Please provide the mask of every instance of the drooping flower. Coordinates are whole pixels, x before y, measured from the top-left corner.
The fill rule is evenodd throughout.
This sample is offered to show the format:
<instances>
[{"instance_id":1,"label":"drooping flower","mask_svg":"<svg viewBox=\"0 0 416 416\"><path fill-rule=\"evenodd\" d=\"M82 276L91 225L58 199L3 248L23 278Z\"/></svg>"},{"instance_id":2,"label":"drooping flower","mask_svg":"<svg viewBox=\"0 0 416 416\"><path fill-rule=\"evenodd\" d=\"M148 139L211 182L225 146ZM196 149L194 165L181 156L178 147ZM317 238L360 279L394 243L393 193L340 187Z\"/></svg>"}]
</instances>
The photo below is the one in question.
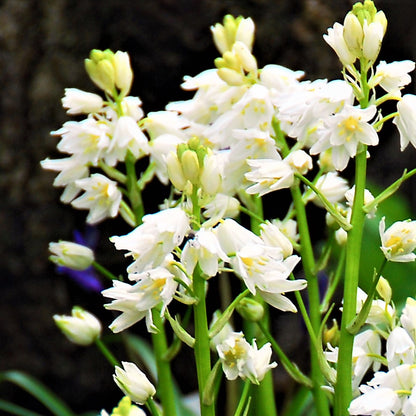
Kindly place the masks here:
<instances>
[{"instance_id":1,"label":"drooping flower","mask_svg":"<svg viewBox=\"0 0 416 416\"><path fill-rule=\"evenodd\" d=\"M99 338L101 334L101 322L92 314L80 307L76 306L72 310L71 316L63 315L54 315L53 318L56 324L65 336L73 343L83 346L87 346L95 342L95 340Z\"/></svg>"},{"instance_id":2,"label":"drooping flower","mask_svg":"<svg viewBox=\"0 0 416 416\"><path fill-rule=\"evenodd\" d=\"M121 193L117 186L116 182L109 179L105 176L97 173L98 174L92 174L90 177L81 179L75 181L76 186L85 191L80 197L72 201L71 205L78 209L87 209L90 211L87 217L87 223L91 224L95 224L106 218L117 216L122 197Z\"/></svg>"},{"instance_id":3,"label":"drooping flower","mask_svg":"<svg viewBox=\"0 0 416 416\"><path fill-rule=\"evenodd\" d=\"M400 134L400 146L402 151L405 150L410 142L416 149L416 96L411 94L405 94L402 98L397 104L398 115L393 119L393 123L397 126Z\"/></svg>"},{"instance_id":4,"label":"drooping flower","mask_svg":"<svg viewBox=\"0 0 416 416\"><path fill-rule=\"evenodd\" d=\"M134 402L139 404L143 404L156 393L156 389L146 376L134 363L128 362L122 362L123 368L116 366L113 378L118 387Z\"/></svg>"},{"instance_id":5,"label":"drooping flower","mask_svg":"<svg viewBox=\"0 0 416 416\"><path fill-rule=\"evenodd\" d=\"M113 281L113 287L105 290L102 293L104 297L114 299L111 303L104 305L106 309L119 311L123 313L114 320L110 326L111 330L116 333L120 332L131 326L145 317L147 327L149 332L154 332L151 309L162 303L163 305L161 312L163 314L167 305L171 302L178 286L177 282L174 280L175 276L163 267L158 267L141 273L133 273L129 274L129 279L138 282L133 285L118 281Z\"/></svg>"},{"instance_id":6,"label":"drooping flower","mask_svg":"<svg viewBox=\"0 0 416 416\"><path fill-rule=\"evenodd\" d=\"M67 113L71 115L94 113L99 112L102 108L104 104L103 99L99 95L91 93L74 88L65 88L65 95L62 99L62 104L65 109L67 109Z\"/></svg>"},{"instance_id":7,"label":"drooping flower","mask_svg":"<svg viewBox=\"0 0 416 416\"><path fill-rule=\"evenodd\" d=\"M400 221L396 222L385 231L385 218L383 217L379 224L379 231L382 245L381 248L387 260L394 262L408 262L416 260L416 256L413 252L416 248L416 221Z\"/></svg>"},{"instance_id":8,"label":"drooping flower","mask_svg":"<svg viewBox=\"0 0 416 416\"><path fill-rule=\"evenodd\" d=\"M49 258L52 262L60 266L64 266L76 270L84 270L91 266L94 260L94 254L92 250L88 247L73 242L65 241L61 241L57 242L53 242L49 243L49 250L52 254Z\"/></svg>"}]
</instances>

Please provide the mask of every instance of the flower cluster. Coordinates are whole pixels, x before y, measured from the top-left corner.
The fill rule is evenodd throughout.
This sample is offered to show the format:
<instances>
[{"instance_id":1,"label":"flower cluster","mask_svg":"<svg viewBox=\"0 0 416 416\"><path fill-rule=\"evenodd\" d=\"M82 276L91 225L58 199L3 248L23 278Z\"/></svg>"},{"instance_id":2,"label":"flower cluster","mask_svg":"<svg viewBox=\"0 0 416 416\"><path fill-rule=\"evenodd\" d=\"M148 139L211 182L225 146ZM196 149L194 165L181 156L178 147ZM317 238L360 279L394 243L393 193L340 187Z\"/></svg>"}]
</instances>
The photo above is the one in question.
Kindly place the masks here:
<instances>
[{"instance_id":1,"label":"flower cluster","mask_svg":"<svg viewBox=\"0 0 416 416\"><path fill-rule=\"evenodd\" d=\"M215 59L215 67L192 77L184 77L183 90L194 92L191 99L169 103L164 110L143 114L140 98L129 96L133 78L128 53L94 50L85 64L88 75L105 96L73 89L66 90L62 103L68 114L84 117L81 121L69 121L52 134L61 138L56 148L68 157L42 161L43 168L59 172L53 185L65 188L61 200L75 208L89 210L86 221L92 225L119 214L132 229L128 234L111 236L110 241L130 259L125 278L116 276L97 263L92 249L69 242L51 243L52 262L81 272L92 265L113 283L101 292L109 301L104 308L120 313L109 326L114 333L124 332L143 319L153 340L161 405L165 415L176 416L175 394L170 364L182 342L194 350L201 416L213 416L220 369L228 380L242 379L246 383L235 415L247 414L251 399L247 398L250 383L264 385L272 380L264 375L277 365L272 359L272 347L288 373L297 381L312 389L318 414L327 415L329 403L321 388L325 375L334 388L335 406L343 416L349 407L350 414L416 414L413 390L415 355L414 300L409 300L399 319L394 308L388 283L375 271L373 285L367 297L359 291L357 303L358 274L364 221L375 217L377 206L392 195L416 170L406 173L392 185L374 197L366 187L365 175L370 146L377 146L382 125L392 119L400 134L401 151L410 143L416 148L416 96L400 92L412 81L409 74L416 65L409 61L376 64L387 23L383 12L378 11L371 0L357 3L342 24L336 23L323 38L335 50L343 66L343 80L305 80L304 73L276 65L259 66L253 52L255 25L250 18L228 16L210 28L220 56ZM157 390L135 363L123 361L121 367L99 338L101 327L79 311L74 318L54 318L67 336L81 346L96 342L115 367L114 381L126 396L112 415L142 415L142 411L133 402L147 406L153 416L160 415L153 398ZM311 379L291 362L269 333L269 306L284 312L301 312L311 339ZM406 262L415 260L416 232L415 221L399 221L386 230L384 217L379 224L382 251L387 261ZM324 356L321 346L322 311L326 310L345 275L343 314L340 346L330 344ZM206 304L212 295L211 282L219 280L219 287L230 284L225 274L234 273L242 290L235 298L219 292L222 308L209 328ZM329 237L321 252L312 246L306 210L310 202L324 210ZM284 189L292 196L292 204L281 204L288 212L281 218L264 218L262 196ZM148 213L141 192L155 179L170 188L170 196L160 203L158 212ZM239 312L249 331L234 331L228 324L235 310ZM351 186L341 175L353 158L356 166L356 182ZM328 286L321 305L319 275L328 276ZM385 101L397 100L397 112L383 115ZM181 302L189 313L170 316L176 302ZM361 384L370 367L377 372L368 385ZM268 404L258 400L259 414L268 414ZM307 289L309 311L299 291ZM167 328L174 333L172 345L168 347ZM351 402L352 392L362 394ZM377 288L381 299L373 300ZM210 365L215 354L218 364ZM304 274L296 273L302 264Z\"/></svg>"}]
</instances>

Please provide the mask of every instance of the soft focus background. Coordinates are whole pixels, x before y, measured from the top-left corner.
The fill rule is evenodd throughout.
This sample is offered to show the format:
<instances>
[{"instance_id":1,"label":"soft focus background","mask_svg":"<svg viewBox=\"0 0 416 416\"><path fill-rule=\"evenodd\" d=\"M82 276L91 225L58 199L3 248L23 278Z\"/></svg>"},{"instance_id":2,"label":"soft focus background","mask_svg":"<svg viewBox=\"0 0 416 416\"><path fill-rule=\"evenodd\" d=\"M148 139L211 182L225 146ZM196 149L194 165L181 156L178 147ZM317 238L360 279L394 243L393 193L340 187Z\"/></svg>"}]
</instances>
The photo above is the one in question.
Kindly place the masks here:
<instances>
[{"instance_id":1,"label":"soft focus background","mask_svg":"<svg viewBox=\"0 0 416 416\"><path fill-rule=\"evenodd\" d=\"M48 242L71 238L75 229L83 230L85 215L59 203L60 190L52 187L54 173L40 170L39 161L47 157L58 157L55 147L58 140L48 133L57 129L68 119L59 102L65 87L75 87L92 91L94 87L84 71L83 62L93 48L126 51L130 53L135 77L132 93L142 99L145 112L161 110L168 101L190 98L179 86L184 75L194 75L212 66L217 53L212 43L209 27L228 13L253 17L257 28L255 51L260 67L270 62L304 70L308 79L338 77L340 66L333 51L323 42L322 35L336 21L341 21L353 2L346 0L156 0L150 1L82 0L1 0L0 6L0 192L2 205L0 211L0 370L19 369L36 376L66 400L76 412L105 408L109 411L122 396L111 380L112 369L93 348L79 348L66 341L53 324L52 314L69 313L75 303L96 312L108 325L113 316L102 309L102 295L84 291L66 276L58 275L47 259ZM416 58L416 3L411 0L380 0L375 4L386 13L389 25L381 57L387 61ZM404 167L415 168L415 149L400 153L396 131L386 129L381 147L371 152L370 174L374 183L389 184L400 175ZM108 239L110 235L126 233L127 229L116 220L100 225L101 240L96 253L106 266L113 267L122 257L113 251ZM297 335L286 330L297 317L285 315L274 322L274 332L293 357L305 356L301 332ZM35 409L37 405L13 386L0 385L0 398L29 403ZM411 206L416 204L416 181L411 181L402 191ZM290 387L284 372L277 372L277 390L281 393ZM192 379L183 368L177 368L184 391L189 390ZM413 290L405 285L402 293L414 296ZM414 93L413 85L406 91ZM398 214L397 205L391 212Z\"/></svg>"}]
</instances>

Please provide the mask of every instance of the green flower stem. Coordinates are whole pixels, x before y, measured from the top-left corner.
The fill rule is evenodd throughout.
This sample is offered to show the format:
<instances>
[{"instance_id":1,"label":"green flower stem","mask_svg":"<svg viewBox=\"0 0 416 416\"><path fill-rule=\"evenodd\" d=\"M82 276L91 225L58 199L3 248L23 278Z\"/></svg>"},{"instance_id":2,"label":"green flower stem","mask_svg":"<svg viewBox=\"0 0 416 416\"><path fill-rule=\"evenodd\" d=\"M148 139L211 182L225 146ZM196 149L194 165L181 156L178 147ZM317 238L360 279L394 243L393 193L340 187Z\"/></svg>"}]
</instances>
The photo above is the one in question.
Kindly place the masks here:
<instances>
[{"instance_id":1,"label":"green flower stem","mask_svg":"<svg viewBox=\"0 0 416 416\"><path fill-rule=\"evenodd\" d=\"M251 388L251 383L248 379L246 381L243 388L238 405L238 406L234 414L234 416L241 416L244 409L246 405L247 400L249 396L250 386Z\"/></svg>"},{"instance_id":2,"label":"green flower stem","mask_svg":"<svg viewBox=\"0 0 416 416\"><path fill-rule=\"evenodd\" d=\"M206 306L205 293L205 283L198 266L195 270L193 277L193 284L194 292L198 299L194 307L195 340L194 351L196 362L200 401L201 416L215 416L215 409L214 404L207 405L203 403L203 393L208 379L211 372L210 341L208 333L208 327Z\"/></svg>"},{"instance_id":3,"label":"green flower stem","mask_svg":"<svg viewBox=\"0 0 416 416\"><path fill-rule=\"evenodd\" d=\"M93 261L92 265L96 271L100 273L101 275L110 280L119 280L117 276L116 276L103 266L97 262L95 261Z\"/></svg>"},{"instance_id":4,"label":"green flower stem","mask_svg":"<svg viewBox=\"0 0 416 416\"><path fill-rule=\"evenodd\" d=\"M146 402L146 406L150 412L152 416L161 416L161 415L157 407L155 402L154 402L153 398L150 397Z\"/></svg>"},{"instance_id":5,"label":"green flower stem","mask_svg":"<svg viewBox=\"0 0 416 416\"><path fill-rule=\"evenodd\" d=\"M162 404L163 412L166 415L176 416L176 411L174 389L173 379L169 361L164 359L168 349L164 324L160 315L161 308L156 306L152 311L153 322L158 332L152 333L153 349L155 357L158 377L157 376L158 382L157 391Z\"/></svg>"},{"instance_id":6,"label":"green flower stem","mask_svg":"<svg viewBox=\"0 0 416 416\"><path fill-rule=\"evenodd\" d=\"M142 218L144 215L144 208L140 189L138 185L137 186L138 181L135 166L135 159L132 153L128 150L125 162L126 165L127 179L126 183L128 195L133 212L136 220L136 224L139 225L142 223Z\"/></svg>"},{"instance_id":7,"label":"green flower stem","mask_svg":"<svg viewBox=\"0 0 416 416\"><path fill-rule=\"evenodd\" d=\"M260 329L271 344L273 349L279 358L282 364L290 376L296 381L310 388L312 387L312 381L294 364L291 361L286 355L272 336L267 328L260 322L257 323Z\"/></svg>"},{"instance_id":8,"label":"green flower stem","mask_svg":"<svg viewBox=\"0 0 416 416\"><path fill-rule=\"evenodd\" d=\"M315 274L316 269L314 255L310 236L305 207L302 198L302 194L299 186L293 186L291 189L292 196L296 212L301 246L300 252L305 275L308 283L307 289L308 291L310 309L309 313L313 331L315 335L318 335L321 323L320 310L320 296L317 276ZM318 353L312 341L310 345L311 363L311 375L314 385L312 390L314 398L317 414L321 416L329 416L329 410L327 398L321 388L323 384L323 377L319 366Z\"/></svg>"},{"instance_id":9,"label":"green flower stem","mask_svg":"<svg viewBox=\"0 0 416 416\"><path fill-rule=\"evenodd\" d=\"M355 188L355 194L351 218L352 229L348 233L348 237L346 249L346 256L343 309L340 333L340 339L337 369L337 380L335 388L335 397L334 406L335 416L344 416L348 415L348 408L352 398L352 389L351 385L352 377L352 352L354 336L347 330L348 326L354 318L356 313L356 302L359 277L360 256L365 215L363 208L364 202L364 194L366 179L366 148L356 155Z\"/></svg>"},{"instance_id":10,"label":"green flower stem","mask_svg":"<svg viewBox=\"0 0 416 416\"><path fill-rule=\"evenodd\" d=\"M121 367L120 363L115 357L105 344L100 338L95 339L95 343L98 348L103 355L107 360L113 367L117 366Z\"/></svg>"}]
</instances>

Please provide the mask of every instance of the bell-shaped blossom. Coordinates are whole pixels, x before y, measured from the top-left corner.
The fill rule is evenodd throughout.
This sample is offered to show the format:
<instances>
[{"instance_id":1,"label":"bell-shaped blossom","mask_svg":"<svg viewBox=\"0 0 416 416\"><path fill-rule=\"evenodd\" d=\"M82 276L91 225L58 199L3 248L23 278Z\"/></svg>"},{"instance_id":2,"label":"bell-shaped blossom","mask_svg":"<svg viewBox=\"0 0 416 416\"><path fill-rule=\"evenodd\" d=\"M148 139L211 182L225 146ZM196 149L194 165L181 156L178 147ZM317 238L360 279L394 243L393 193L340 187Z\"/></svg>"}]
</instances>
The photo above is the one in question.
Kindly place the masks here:
<instances>
[{"instance_id":1,"label":"bell-shaped blossom","mask_svg":"<svg viewBox=\"0 0 416 416\"><path fill-rule=\"evenodd\" d=\"M221 219L226 218L234 218L238 216L240 211L240 202L235 198L221 193L217 193L214 198L208 203L204 205L204 211L203 213L204 217L209 218L209 223L205 225L215 226Z\"/></svg>"},{"instance_id":2,"label":"bell-shaped blossom","mask_svg":"<svg viewBox=\"0 0 416 416\"><path fill-rule=\"evenodd\" d=\"M104 120L99 121L94 118L90 117L79 122L71 121L66 122L61 129L51 132L52 135L59 135L63 137L56 147L61 152L75 155L84 162L89 162L94 165L97 165L99 160L103 155L110 143L110 137L112 130L112 124Z\"/></svg>"},{"instance_id":3,"label":"bell-shaped blossom","mask_svg":"<svg viewBox=\"0 0 416 416\"><path fill-rule=\"evenodd\" d=\"M348 163L349 159L355 156L357 152L359 144L372 145L377 145L379 140L377 133L373 126L367 122L373 119L376 113L376 107L373 105L363 109L349 105L345 105L341 111L332 116L325 119L324 124L320 133L322 138L312 146L310 150L310 154L318 154L328 149L332 149L332 157L335 168L340 171L345 169Z\"/></svg>"},{"instance_id":4,"label":"bell-shaped blossom","mask_svg":"<svg viewBox=\"0 0 416 416\"><path fill-rule=\"evenodd\" d=\"M54 187L65 187L60 199L64 203L69 203L81 192L80 188L75 185L75 181L89 176L89 167L81 160L75 156L70 156L72 157L57 159L51 159L47 158L41 161L41 165L43 169L59 172L53 183Z\"/></svg>"},{"instance_id":5,"label":"bell-shaped blossom","mask_svg":"<svg viewBox=\"0 0 416 416\"><path fill-rule=\"evenodd\" d=\"M264 377L267 371L277 366L276 362L270 363L270 360L272 352L270 343L266 344L259 350L254 339L252 346L246 341L242 332L231 332L217 347L217 351L221 361L222 367L227 379L234 380L240 376L243 380L247 378L254 384L259 384Z\"/></svg>"},{"instance_id":6,"label":"bell-shaped blossom","mask_svg":"<svg viewBox=\"0 0 416 416\"><path fill-rule=\"evenodd\" d=\"M133 273L129 274L129 279L138 282L132 285L124 282L114 281L112 288L107 289L102 292L103 296L114 300L109 304L105 305L106 309L119 311L123 313L114 320L110 326L111 330L116 333L120 332L131 326L145 317L147 327L150 333L154 331L151 310L153 308L161 303L163 304L161 314L163 314L166 307L172 300L178 285L173 274L163 267L158 267L141 273Z\"/></svg>"},{"instance_id":7,"label":"bell-shaped blossom","mask_svg":"<svg viewBox=\"0 0 416 416\"><path fill-rule=\"evenodd\" d=\"M87 217L87 223L91 224L95 224L109 217L113 217L117 216L122 197L121 193L117 186L117 183L100 174L93 174L89 177L75 181L75 185L86 192L79 197L71 202L72 206L78 209L87 209L90 211Z\"/></svg>"},{"instance_id":8,"label":"bell-shaped blossom","mask_svg":"<svg viewBox=\"0 0 416 416\"><path fill-rule=\"evenodd\" d=\"M391 369L396 367L402 364L413 364L415 357L415 346L414 342L406 330L398 326L390 333L387 339L386 348L386 356L388 363L388 368Z\"/></svg>"},{"instance_id":9,"label":"bell-shaped blossom","mask_svg":"<svg viewBox=\"0 0 416 416\"><path fill-rule=\"evenodd\" d=\"M71 316L63 315L54 315L53 318L56 324L65 336L73 343L83 346L87 346L93 343L100 337L102 328L99 320L92 314L80 307L76 306L72 308Z\"/></svg>"},{"instance_id":10,"label":"bell-shaped blossom","mask_svg":"<svg viewBox=\"0 0 416 416\"><path fill-rule=\"evenodd\" d=\"M104 158L107 164L111 166L115 165L120 161L124 161L126 157L127 151L131 152L133 156L137 159L149 153L149 149L147 137L144 134L139 127L137 123L132 117L126 116L121 116L116 122L113 135L110 143L105 153Z\"/></svg>"},{"instance_id":11,"label":"bell-shaped blossom","mask_svg":"<svg viewBox=\"0 0 416 416\"><path fill-rule=\"evenodd\" d=\"M109 239L115 244L116 249L121 250L127 250L131 256L136 260L128 268L128 272L141 272L149 268L153 268L159 266L164 260L167 254L182 243L185 236L190 230L190 220L187 215L180 207L162 210L154 214L148 214L143 217L143 223L138 227L128 234L123 236L114 236Z\"/></svg>"},{"instance_id":12,"label":"bell-shaped blossom","mask_svg":"<svg viewBox=\"0 0 416 416\"><path fill-rule=\"evenodd\" d=\"M410 142L416 149L416 96L411 94L405 94L402 98L397 104L398 115L393 119L393 123L397 126L400 136L400 146L402 151L407 147Z\"/></svg>"},{"instance_id":13,"label":"bell-shaped blossom","mask_svg":"<svg viewBox=\"0 0 416 416\"><path fill-rule=\"evenodd\" d=\"M286 160L258 159L251 160L246 160L251 169L251 171L245 174L246 179L255 184L250 186L245 190L250 194L257 194L261 196L277 190L291 187L294 182L294 173L292 168Z\"/></svg>"},{"instance_id":14,"label":"bell-shaped blossom","mask_svg":"<svg viewBox=\"0 0 416 416\"><path fill-rule=\"evenodd\" d=\"M372 89L379 84L387 93L400 98L401 94L401 89L412 81L409 72L413 71L415 67L415 62L408 60L403 61L397 61L389 63L382 61L377 65L375 75L369 79L369 85Z\"/></svg>"},{"instance_id":15,"label":"bell-shaped blossom","mask_svg":"<svg viewBox=\"0 0 416 416\"><path fill-rule=\"evenodd\" d=\"M344 66L348 66L354 63L357 58L356 54L350 50L344 38L344 27L339 23L335 23L333 27L328 29L328 33L323 36L325 40L328 44L336 53L341 62Z\"/></svg>"},{"instance_id":16,"label":"bell-shaped blossom","mask_svg":"<svg viewBox=\"0 0 416 416\"><path fill-rule=\"evenodd\" d=\"M65 95L62 99L62 104L65 109L67 109L67 113L71 115L94 113L99 112L102 108L104 104L103 99L99 95L91 93L74 88L65 88Z\"/></svg>"},{"instance_id":17,"label":"bell-shaped blossom","mask_svg":"<svg viewBox=\"0 0 416 416\"><path fill-rule=\"evenodd\" d=\"M377 372L372 380L365 385L361 385L360 388L362 395L354 399L349 406L349 413L352 415L370 415L377 416L400 415L413 415L416 407L414 407L416 392L415 383L416 385L416 370L413 365L403 364L394 368L387 372Z\"/></svg>"},{"instance_id":18,"label":"bell-shaped blossom","mask_svg":"<svg viewBox=\"0 0 416 416\"><path fill-rule=\"evenodd\" d=\"M344 199L345 194L349 188L347 180L339 176L338 172L328 172L320 177L316 183L315 186L325 197L328 201L334 204ZM320 198L312 191L308 199L318 206L324 207L323 203L322 203Z\"/></svg>"},{"instance_id":19,"label":"bell-shaped blossom","mask_svg":"<svg viewBox=\"0 0 416 416\"><path fill-rule=\"evenodd\" d=\"M352 188L345 192L345 198L347 202L347 205L352 208L354 200L355 194L355 184ZM374 199L374 197L371 192L367 189L365 189L364 192L364 205L370 204ZM374 218L377 208L376 206L372 211L367 214L368 219L369 218Z\"/></svg>"},{"instance_id":20,"label":"bell-shaped blossom","mask_svg":"<svg viewBox=\"0 0 416 416\"><path fill-rule=\"evenodd\" d=\"M283 257L285 258L293 254L293 246L291 242L288 237L284 234L276 224L267 221L267 222L260 224L261 231L260 235L265 245L273 247L279 247L282 251Z\"/></svg>"},{"instance_id":21,"label":"bell-shaped blossom","mask_svg":"<svg viewBox=\"0 0 416 416\"><path fill-rule=\"evenodd\" d=\"M203 228L197 231L192 239L189 239L185 245L181 254L181 260L190 276L192 274L197 263L198 263L203 273L209 277L215 276L218 272L218 265L220 260L227 261L228 257L221 247L216 234L211 230Z\"/></svg>"},{"instance_id":22,"label":"bell-shaped blossom","mask_svg":"<svg viewBox=\"0 0 416 416\"><path fill-rule=\"evenodd\" d=\"M400 221L396 222L385 231L385 218L383 217L379 224L379 231L382 245L381 248L387 260L394 262L408 262L416 260L416 256L413 252L416 248L416 221Z\"/></svg>"},{"instance_id":23,"label":"bell-shaped blossom","mask_svg":"<svg viewBox=\"0 0 416 416\"><path fill-rule=\"evenodd\" d=\"M156 389L146 376L134 363L128 362L121 362L123 368L116 366L113 378L118 387L122 390L125 395L129 396L132 401L139 404L143 404L151 397L155 395Z\"/></svg>"},{"instance_id":24,"label":"bell-shaped blossom","mask_svg":"<svg viewBox=\"0 0 416 416\"><path fill-rule=\"evenodd\" d=\"M67 241L61 241L57 242L53 242L49 243L49 250L52 254L49 258L52 262L60 266L67 267L74 270L84 270L90 267L94 260L94 252L87 246Z\"/></svg>"},{"instance_id":25,"label":"bell-shaped blossom","mask_svg":"<svg viewBox=\"0 0 416 416\"><path fill-rule=\"evenodd\" d=\"M287 279L299 261L300 257L293 255L283 259L282 249L276 247L272 247L261 245L251 245L247 244L236 253L235 257L230 259L230 263L237 275L241 277L249 290L254 294L258 293L267 303L276 308L285 311L296 312L296 307L288 298L284 296L284 293L297 290L303 290L306 286L306 281L302 279L294 280L287 280Z\"/></svg>"},{"instance_id":26,"label":"bell-shaped blossom","mask_svg":"<svg viewBox=\"0 0 416 416\"><path fill-rule=\"evenodd\" d=\"M416 341L416 300L412 298L408 297L406 301L406 304L402 311L402 313L400 318L400 322L402 326L408 333L412 338L415 343Z\"/></svg>"}]
</instances>

